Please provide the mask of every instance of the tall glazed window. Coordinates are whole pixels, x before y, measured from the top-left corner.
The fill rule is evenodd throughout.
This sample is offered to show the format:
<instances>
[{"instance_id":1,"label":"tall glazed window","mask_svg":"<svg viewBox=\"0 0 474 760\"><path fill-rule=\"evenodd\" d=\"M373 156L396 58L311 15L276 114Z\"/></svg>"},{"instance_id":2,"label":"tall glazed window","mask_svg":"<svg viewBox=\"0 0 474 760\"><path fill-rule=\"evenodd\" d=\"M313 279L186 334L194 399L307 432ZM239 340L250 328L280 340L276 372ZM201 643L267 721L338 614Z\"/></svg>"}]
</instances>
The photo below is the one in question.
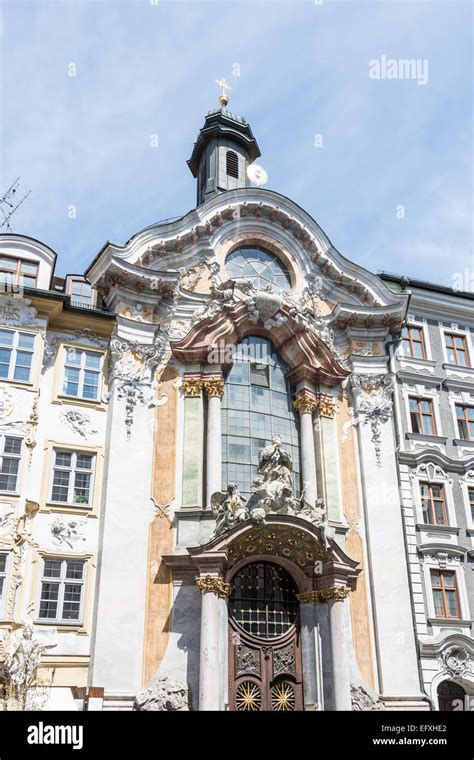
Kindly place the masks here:
<instances>
[{"instance_id":1,"label":"tall glazed window","mask_svg":"<svg viewBox=\"0 0 474 760\"><path fill-rule=\"evenodd\" d=\"M299 495L301 485L299 451L299 439L298 416L293 409L290 388L286 376L288 368L269 341L261 337L248 336L237 347L232 368L226 380L226 388L222 403L222 486L235 482L247 499L251 493L251 483L257 473L259 451L270 443L273 435L280 435L282 446L291 456L293 463L293 482L295 495Z\"/></svg>"}]
</instances>

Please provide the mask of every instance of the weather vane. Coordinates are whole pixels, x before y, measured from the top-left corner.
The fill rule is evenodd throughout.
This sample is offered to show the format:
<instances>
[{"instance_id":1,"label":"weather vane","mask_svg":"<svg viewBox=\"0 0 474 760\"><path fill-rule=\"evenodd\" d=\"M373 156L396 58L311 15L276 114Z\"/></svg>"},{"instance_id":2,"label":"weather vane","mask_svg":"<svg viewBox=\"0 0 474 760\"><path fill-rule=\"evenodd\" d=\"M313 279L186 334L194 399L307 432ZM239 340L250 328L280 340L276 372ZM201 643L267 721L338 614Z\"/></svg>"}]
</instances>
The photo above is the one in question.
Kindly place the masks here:
<instances>
[{"instance_id":1,"label":"weather vane","mask_svg":"<svg viewBox=\"0 0 474 760\"><path fill-rule=\"evenodd\" d=\"M219 102L222 107L226 107L229 101L226 91L232 89L231 87L224 78L217 80L216 78L216 83L222 88L222 92L219 97Z\"/></svg>"}]
</instances>

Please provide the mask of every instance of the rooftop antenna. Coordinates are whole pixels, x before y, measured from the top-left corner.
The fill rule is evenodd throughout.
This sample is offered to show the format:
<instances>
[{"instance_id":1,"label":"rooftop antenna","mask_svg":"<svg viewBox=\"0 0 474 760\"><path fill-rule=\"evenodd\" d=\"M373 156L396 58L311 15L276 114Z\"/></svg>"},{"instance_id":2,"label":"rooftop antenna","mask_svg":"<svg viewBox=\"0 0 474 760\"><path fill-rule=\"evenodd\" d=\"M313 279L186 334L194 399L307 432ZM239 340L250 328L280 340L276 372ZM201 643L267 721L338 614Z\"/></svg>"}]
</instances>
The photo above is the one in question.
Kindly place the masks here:
<instances>
[{"instance_id":1,"label":"rooftop antenna","mask_svg":"<svg viewBox=\"0 0 474 760\"><path fill-rule=\"evenodd\" d=\"M1 230L4 226L8 232L11 232L11 227L10 220L12 216L30 194L32 190L28 190L18 202L16 194L20 187L20 177L17 177L5 193L0 199L0 211L3 217L3 220L0 225Z\"/></svg>"}]
</instances>

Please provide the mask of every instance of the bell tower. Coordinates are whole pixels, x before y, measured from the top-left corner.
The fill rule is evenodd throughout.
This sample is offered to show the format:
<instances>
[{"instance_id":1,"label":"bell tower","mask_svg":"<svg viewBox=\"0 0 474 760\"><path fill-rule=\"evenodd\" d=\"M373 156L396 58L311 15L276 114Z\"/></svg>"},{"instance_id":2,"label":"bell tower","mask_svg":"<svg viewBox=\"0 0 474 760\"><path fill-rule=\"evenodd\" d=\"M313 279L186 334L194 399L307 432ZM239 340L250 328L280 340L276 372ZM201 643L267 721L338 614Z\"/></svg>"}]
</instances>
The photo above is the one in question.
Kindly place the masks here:
<instances>
[{"instance_id":1,"label":"bell tower","mask_svg":"<svg viewBox=\"0 0 474 760\"><path fill-rule=\"evenodd\" d=\"M227 110L229 99L226 92L230 87L224 79L216 81L223 90L219 98L220 107L209 112L205 118L205 122L194 145L191 157L187 163L193 175L197 180L197 206L218 194L230 190L250 186L250 181L247 176L247 167L260 156L260 150L249 125L245 119Z\"/></svg>"}]
</instances>

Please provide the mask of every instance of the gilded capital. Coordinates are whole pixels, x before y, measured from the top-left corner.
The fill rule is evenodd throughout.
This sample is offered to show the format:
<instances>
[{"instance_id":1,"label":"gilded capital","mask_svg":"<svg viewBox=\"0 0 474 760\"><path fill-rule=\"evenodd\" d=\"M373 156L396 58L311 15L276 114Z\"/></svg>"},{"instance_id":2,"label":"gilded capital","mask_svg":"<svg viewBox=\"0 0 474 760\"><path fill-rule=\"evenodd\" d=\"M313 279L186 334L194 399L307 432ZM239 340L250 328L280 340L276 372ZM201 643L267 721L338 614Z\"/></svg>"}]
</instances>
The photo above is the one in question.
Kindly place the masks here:
<instances>
[{"instance_id":1,"label":"gilded capital","mask_svg":"<svg viewBox=\"0 0 474 760\"><path fill-rule=\"evenodd\" d=\"M304 393L297 396L293 403L294 407L299 414L309 413L312 414L317 407L317 401L314 395L308 393Z\"/></svg>"},{"instance_id":2,"label":"gilded capital","mask_svg":"<svg viewBox=\"0 0 474 760\"><path fill-rule=\"evenodd\" d=\"M218 379L204 380L202 384L205 391L208 397L217 397L222 398L224 394L224 380L221 378L216 378Z\"/></svg>"},{"instance_id":3,"label":"gilded capital","mask_svg":"<svg viewBox=\"0 0 474 760\"><path fill-rule=\"evenodd\" d=\"M208 575L196 578L196 584L201 592L202 593L215 593L220 598L226 598L230 595L232 587L230 583L225 583L222 579L214 576Z\"/></svg>"},{"instance_id":4,"label":"gilded capital","mask_svg":"<svg viewBox=\"0 0 474 760\"><path fill-rule=\"evenodd\" d=\"M331 418L334 416L335 408L335 399L332 395L320 393L317 400L317 407L319 411L320 416Z\"/></svg>"},{"instance_id":5,"label":"gilded capital","mask_svg":"<svg viewBox=\"0 0 474 760\"><path fill-rule=\"evenodd\" d=\"M201 390L203 384L201 380L197 378L184 378L182 384L182 389L185 396L196 397L200 396Z\"/></svg>"},{"instance_id":6,"label":"gilded capital","mask_svg":"<svg viewBox=\"0 0 474 760\"><path fill-rule=\"evenodd\" d=\"M350 593L350 589L347 587L340 587L339 586L315 591L307 591L296 595L300 604L324 604L330 601L342 601L348 597Z\"/></svg>"}]
</instances>

